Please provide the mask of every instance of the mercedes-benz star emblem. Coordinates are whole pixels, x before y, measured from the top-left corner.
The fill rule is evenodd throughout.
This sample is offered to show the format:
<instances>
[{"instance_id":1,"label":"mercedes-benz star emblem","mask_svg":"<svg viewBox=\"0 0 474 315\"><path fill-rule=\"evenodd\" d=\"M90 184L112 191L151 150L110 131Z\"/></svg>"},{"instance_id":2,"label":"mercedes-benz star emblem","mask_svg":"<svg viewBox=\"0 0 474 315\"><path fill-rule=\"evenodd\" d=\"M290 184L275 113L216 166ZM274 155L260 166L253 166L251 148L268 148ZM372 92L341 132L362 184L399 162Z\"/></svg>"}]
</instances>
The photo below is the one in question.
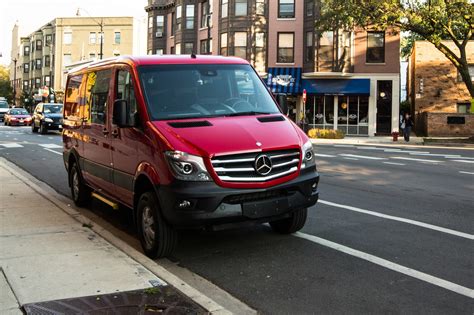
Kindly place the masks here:
<instances>
[{"instance_id":1,"label":"mercedes-benz star emblem","mask_svg":"<svg viewBox=\"0 0 474 315\"><path fill-rule=\"evenodd\" d=\"M263 176L267 175L271 172L272 168L272 162L270 158L266 155L260 155L256 157L255 162L255 169L258 174Z\"/></svg>"}]
</instances>

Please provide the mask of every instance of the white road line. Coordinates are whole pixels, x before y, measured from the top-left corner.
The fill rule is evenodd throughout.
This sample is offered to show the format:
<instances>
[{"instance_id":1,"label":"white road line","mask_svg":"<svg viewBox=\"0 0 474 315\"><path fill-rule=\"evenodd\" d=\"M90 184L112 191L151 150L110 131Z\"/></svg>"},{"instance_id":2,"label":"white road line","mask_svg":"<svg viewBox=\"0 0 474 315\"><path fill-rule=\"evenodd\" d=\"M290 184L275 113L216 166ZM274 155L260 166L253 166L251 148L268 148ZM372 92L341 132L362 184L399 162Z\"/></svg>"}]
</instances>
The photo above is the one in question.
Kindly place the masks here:
<instances>
[{"instance_id":1,"label":"white road line","mask_svg":"<svg viewBox=\"0 0 474 315\"><path fill-rule=\"evenodd\" d=\"M422 162L435 163L441 163L445 161L432 160L420 159L415 158L401 157L391 157L391 159L395 159L406 160Z\"/></svg>"},{"instance_id":2,"label":"white road line","mask_svg":"<svg viewBox=\"0 0 474 315\"><path fill-rule=\"evenodd\" d=\"M474 175L474 172L459 171L459 173L465 174Z\"/></svg>"},{"instance_id":3,"label":"white road line","mask_svg":"<svg viewBox=\"0 0 474 315\"><path fill-rule=\"evenodd\" d=\"M429 154L423 153L410 153L410 155L425 156L439 157L450 158L461 158L461 156L459 155L453 155L439 154L435 154L427 153Z\"/></svg>"},{"instance_id":4,"label":"white road line","mask_svg":"<svg viewBox=\"0 0 474 315\"><path fill-rule=\"evenodd\" d=\"M60 155L62 155L62 152L58 152L48 148L45 148L43 149L53 153Z\"/></svg>"},{"instance_id":5,"label":"white road line","mask_svg":"<svg viewBox=\"0 0 474 315\"><path fill-rule=\"evenodd\" d=\"M406 164L401 163L389 162L383 162L384 164L395 165L401 166L405 166Z\"/></svg>"},{"instance_id":6,"label":"white road line","mask_svg":"<svg viewBox=\"0 0 474 315\"><path fill-rule=\"evenodd\" d=\"M2 146L6 148L20 148L24 146L17 143L3 143L5 144L0 144L0 146Z\"/></svg>"},{"instance_id":7,"label":"white road line","mask_svg":"<svg viewBox=\"0 0 474 315\"><path fill-rule=\"evenodd\" d=\"M54 149L57 148L62 148L62 146L55 144L40 144L38 145L44 148Z\"/></svg>"},{"instance_id":8,"label":"white road line","mask_svg":"<svg viewBox=\"0 0 474 315\"><path fill-rule=\"evenodd\" d=\"M380 213L359 208L340 204L322 200L320 200L317 202L327 205L352 211L374 216L405 223L414 225L429 229L448 234L472 240L474 240L474 235L445 228L429 224L422 222L394 216Z\"/></svg>"},{"instance_id":9,"label":"white road line","mask_svg":"<svg viewBox=\"0 0 474 315\"><path fill-rule=\"evenodd\" d=\"M348 157L344 157L344 159L349 160L354 160L358 161L360 159Z\"/></svg>"},{"instance_id":10,"label":"white road line","mask_svg":"<svg viewBox=\"0 0 474 315\"><path fill-rule=\"evenodd\" d=\"M385 150L382 148L373 147L367 146L369 147L357 147L357 149L364 150Z\"/></svg>"},{"instance_id":11,"label":"white road line","mask_svg":"<svg viewBox=\"0 0 474 315\"><path fill-rule=\"evenodd\" d=\"M399 149L384 149L384 152L400 152L403 150Z\"/></svg>"},{"instance_id":12,"label":"white road line","mask_svg":"<svg viewBox=\"0 0 474 315\"><path fill-rule=\"evenodd\" d=\"M358 155L348 154L339 154L339 156L348 157L364 159L375 160L386 160L387 158L374 157Z\"/></svg>"},{"instance_id":13,"label":"white road line","mask_svg":"<svg viewBox=\"0 0 474 315\"><path fill-rule=\"evenodd\" d=\"M340 147L347 148L345 147L349 148L353 148L355 146L353 145L334 145L334 147Z\"/></svg>"},{"instance_id":14,"label":"white road line","mask_svg":"<svg viewBox=\"0 0 474 315\"><path fill-rule=\"evenodd\" d=\"M474 160L474 158L468 157L461 157L463 156L459 157L464 160ZM448 157L446 158L451 159L452 159L454 158ZM456 158L457 160L457 157Z\"/></svg>"},{"instance_id":15,"label":"white road line","mask_svg":"<svg viewBox=\"0 0 474 315\"><path fill-rule=\"evenodd\" d=\"M452 160L450 161L465 163L469 163L474 164L474 161L466 160Z\"/></svg>"},{"instance_id":16,"label":"white road line","mask_svg":"<svg viewBox=\"0 0 474 315\"><path fill-rule=\"evenodd\" d=\"M321 157L337 157L334 155L322 154L318 153L316 154L315 152L314 156Z\"/></svg>"},{"instance_id":17,"label":"white road line","mask_svg":"<svg viewBox=\"0 0 474 315\"><path fill-rule=\"evenodd\" d=\"M440 278L428 274L390 261L349 247L315 236L300 232L297 232L292 235L324 246L364 260L394 271L434 285L459 294L472 298L474 298L474 290Z\"/></svg>"}]
</instances>

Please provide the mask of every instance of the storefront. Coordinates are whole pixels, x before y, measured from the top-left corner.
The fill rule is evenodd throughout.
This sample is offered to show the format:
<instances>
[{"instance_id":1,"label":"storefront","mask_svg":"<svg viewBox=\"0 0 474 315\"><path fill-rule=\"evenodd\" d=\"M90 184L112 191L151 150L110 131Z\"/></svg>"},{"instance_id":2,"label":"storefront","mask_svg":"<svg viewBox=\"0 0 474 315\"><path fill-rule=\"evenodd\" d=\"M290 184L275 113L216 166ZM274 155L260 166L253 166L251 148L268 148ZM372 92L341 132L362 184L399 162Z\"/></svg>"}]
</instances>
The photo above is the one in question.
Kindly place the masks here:
<instances>
[{"instance_id":1,"label":"storefront","mask_svg":"<svg viewBox=\"0 0 474 315\"><path fill-rule=\"evenodd\" d=\"M302 68L269 68L267 76L264 80L272 93L279 102L286 102L289 109L288 112L288 117L294 121L297 119L297 106L302 92L301 85L301 78Z\"/></svg>"}]
</instances>

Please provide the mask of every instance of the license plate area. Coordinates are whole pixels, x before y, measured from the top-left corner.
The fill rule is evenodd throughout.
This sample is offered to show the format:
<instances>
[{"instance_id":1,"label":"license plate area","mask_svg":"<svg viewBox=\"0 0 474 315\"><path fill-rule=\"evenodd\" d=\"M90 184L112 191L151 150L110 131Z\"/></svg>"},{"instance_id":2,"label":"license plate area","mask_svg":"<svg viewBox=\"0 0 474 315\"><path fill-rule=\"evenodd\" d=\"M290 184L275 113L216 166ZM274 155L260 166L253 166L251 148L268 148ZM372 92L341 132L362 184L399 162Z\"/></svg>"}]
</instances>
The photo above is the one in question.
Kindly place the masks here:
<instances>
[{"instance_id":1,"label":"license plate area","mask_svg":"<svg viewBox=\"0 0 474 315\"><path fill-rule=\"evenodd\" d=\"M242 212L244 216L251 218L257 218L268 217L281 214L285 212L289 207L288 198L280 198L276 199L245 203L242 204Z\"/></svg>"}]
</instances>

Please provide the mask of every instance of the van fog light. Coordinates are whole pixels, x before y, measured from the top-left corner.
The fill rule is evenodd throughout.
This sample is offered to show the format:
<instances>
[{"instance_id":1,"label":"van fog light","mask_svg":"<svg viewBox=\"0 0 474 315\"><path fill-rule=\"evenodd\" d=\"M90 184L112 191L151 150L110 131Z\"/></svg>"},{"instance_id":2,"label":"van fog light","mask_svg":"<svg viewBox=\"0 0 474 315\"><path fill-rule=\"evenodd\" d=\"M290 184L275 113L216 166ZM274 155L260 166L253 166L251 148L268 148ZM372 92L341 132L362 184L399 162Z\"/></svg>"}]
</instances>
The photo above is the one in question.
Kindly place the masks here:
<instances>
[{"instance_id":1,"label":"van fog light","mask_svg":"<svg viewBox=\"0 0 474 315\"><path fill-rule=\"evenodd\" d=\"M317 189L317 182L314 182L311 187L313 192L315 192Z\"/></svg>"},{"instance_id":2,"label":"van fog light","mask_svg":"<svg viewBox=\"0 0 474 315\"><path fill-rule=\"evenodd\" d=\"M190 201L186 200L182 200L178 202L178 208L181 209L186 209L191 207L192 203Z\"/></svg>"}]
</instances>

